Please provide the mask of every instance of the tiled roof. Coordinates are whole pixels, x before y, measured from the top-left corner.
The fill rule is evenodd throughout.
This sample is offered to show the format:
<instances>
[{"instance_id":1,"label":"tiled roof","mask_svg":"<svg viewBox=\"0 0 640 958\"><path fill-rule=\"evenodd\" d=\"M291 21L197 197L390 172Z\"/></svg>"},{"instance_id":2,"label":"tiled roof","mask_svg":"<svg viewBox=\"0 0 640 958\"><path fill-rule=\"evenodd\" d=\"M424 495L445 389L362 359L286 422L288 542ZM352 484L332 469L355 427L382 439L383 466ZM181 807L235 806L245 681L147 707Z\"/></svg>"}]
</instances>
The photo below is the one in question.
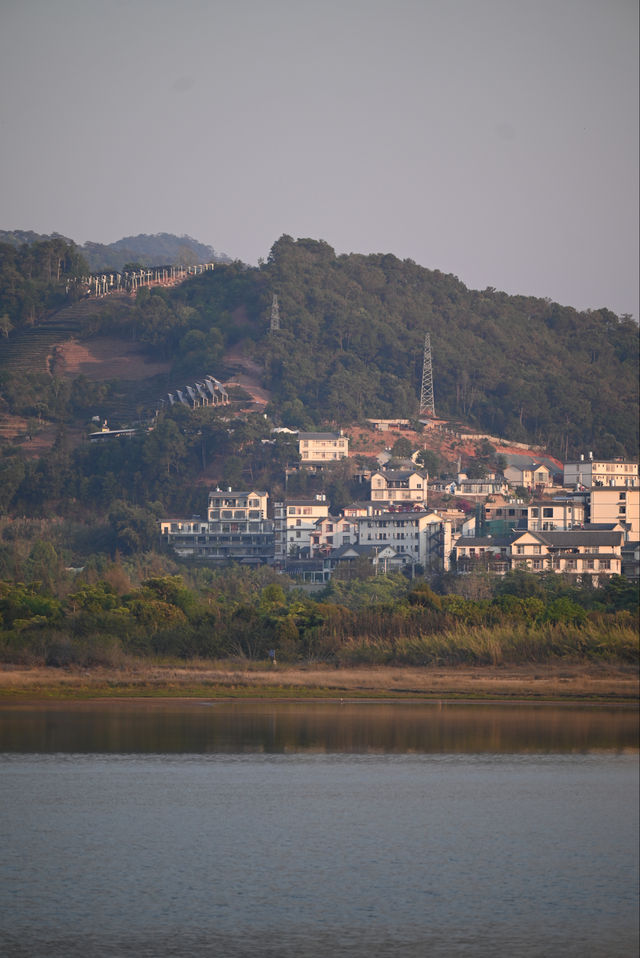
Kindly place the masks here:
<instances>
[{"instance_id":1,"label":"tiled roof","mask_svg":"<svg viewBox=\"0 0 640 958\"><path fill-rule=\"evenodd\" d=\"M470 547L477 546L496 546L500 547L510 545L517 537L515 534L508 536L495 536L473 537L461 537L456 541L456 546Z\"/></svg>"}]
</instances>

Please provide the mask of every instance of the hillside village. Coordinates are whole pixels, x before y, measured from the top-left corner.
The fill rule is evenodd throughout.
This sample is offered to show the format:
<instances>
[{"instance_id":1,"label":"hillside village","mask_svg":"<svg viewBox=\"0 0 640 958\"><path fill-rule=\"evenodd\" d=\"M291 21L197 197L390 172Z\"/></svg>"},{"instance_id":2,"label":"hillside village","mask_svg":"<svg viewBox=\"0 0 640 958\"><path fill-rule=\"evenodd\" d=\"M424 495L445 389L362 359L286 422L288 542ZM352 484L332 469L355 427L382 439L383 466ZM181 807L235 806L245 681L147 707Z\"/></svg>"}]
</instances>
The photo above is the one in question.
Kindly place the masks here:
<instances>
[{"instance_id":1,"label":"hillside village","mask_svg":"<svg viewBox=\"0 0 640 958\"><path fill-rule=\"evenodd\" d=\"M579 314L549 302L467 290L458 280L388 256L338 257L326 243L283 236L275 243L267 263L254 270L241 264L164 267L88 277L75 249L59 240L42 241L33 247L42 261L40 320L26 291L17 296L10 277L33 269L29 247L5 248L7 284L0 404L4 489L0 505L8 516L43 514L45 501L62 514L74 512L90 523L121 511L134 518L132 535L117 534L114 547L127 553L155 548L151 523L173 557L202 566L270 567L308 588L321 587L333 578L402 571L408 578L483 570L500 575L516 570L563 573L579 583L620 575L638 579L640 528L636 424L630 411L637 407L636 326L605 312ZM561 368L585 387L569 401L556 371L538 364L552 342ZM432 330L445 418L435 418L430 335L423 332L425 314ZM592 346L578 357L573 345L578 328ZM418 405L415 388L424 339L422 391ZM516 363L523 335L539 339ZM601 379L597 396L592 390L596 362ZM367 417L416 414L418 419Z\"/></svg>"},{"instance_id":2,"label":"hillside village","mask_svg":"<svg viewBox=\"0 0 640 958\"><path fill-rule=\"evenodd\" d=\"M637 461L595 459L592 452L564 465L538 452L504 455L505 468L473 479L461 471L452 477L432 476L417 464L419 450L413 450L404 461L392 458L388 446L377 457L377 467L356 472L364 493L333 516L324 492L310 498L286 497L273 500L266 489L214 488L208 494L206 517L164 517L159 524L162 537L178 556L217 565L234 562L246 565L269 564L303 584L320 586L328 582L336 569L348 570L360 563L369 564L376 573L402 571L411 577L445 571L464 573L480 570L501 574L520 569L532 572L555 572L595 582L615 574L638 579L640 540L640 487ZM352 456L349 433L289 431L296 437L300 462L296 469L321 475L328 466ZM390 439L401 438L406 421L374 420L375 428Z\"/></svg>"}]
</instances>

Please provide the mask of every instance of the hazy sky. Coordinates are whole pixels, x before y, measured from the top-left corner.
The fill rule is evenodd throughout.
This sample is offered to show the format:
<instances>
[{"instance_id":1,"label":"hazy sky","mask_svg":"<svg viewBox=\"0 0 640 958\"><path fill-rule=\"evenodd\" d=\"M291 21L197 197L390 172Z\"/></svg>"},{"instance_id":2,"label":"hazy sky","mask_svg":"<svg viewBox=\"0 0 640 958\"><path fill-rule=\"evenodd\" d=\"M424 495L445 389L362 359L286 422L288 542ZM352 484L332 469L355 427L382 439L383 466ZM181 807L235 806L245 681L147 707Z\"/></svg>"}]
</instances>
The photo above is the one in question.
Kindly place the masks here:
<instances>
[{"instance_id":1,"label":"hazy sky","mask_svg":"<svg viewBox=\"0 0 640 958\"><path fill-rule=\"evenodd\" d=\"M129 234L164 232L187 234L248 263L257 263L282 233L327 240L338 252L388 252L458 276L467 286L543 296L580 308L606 307L638 317L638 1L629 0L179 0L0 0L0 228L62 233L78 241L111 242Z\"/></svg>"}]
</instances>

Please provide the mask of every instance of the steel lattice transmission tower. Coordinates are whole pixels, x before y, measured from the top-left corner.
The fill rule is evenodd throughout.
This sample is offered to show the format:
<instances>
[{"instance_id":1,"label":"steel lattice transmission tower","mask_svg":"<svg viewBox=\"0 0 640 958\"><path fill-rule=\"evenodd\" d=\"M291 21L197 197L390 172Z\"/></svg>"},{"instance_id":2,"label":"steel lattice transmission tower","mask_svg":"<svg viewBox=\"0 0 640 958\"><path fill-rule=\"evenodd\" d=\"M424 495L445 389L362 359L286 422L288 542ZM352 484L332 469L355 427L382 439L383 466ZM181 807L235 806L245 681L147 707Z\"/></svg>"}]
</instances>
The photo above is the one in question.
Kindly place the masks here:
<instances>
[{"instance_id":1,"label":"steel lattice transmission tower","mask_svg":"<svg viewBox=\"0 0 640 958\"><path fill-rule=\"evenodd\" d=\"M280 319L278 297L274 293L272 300L270 323L270 333L280 329Z\"/></svg>"},{"instance_id":2,"label":"steel lattice transmission tower","mask_svg":"<svg viewBox=\"0 0 640 958\"><path fill-rule=\"evenodd\" d=\"M420 399L419 415L435 417L435 410L432 361L430 335L428 332L425 337L423 364L422 381Z\"/></svg>"}]
</instances>

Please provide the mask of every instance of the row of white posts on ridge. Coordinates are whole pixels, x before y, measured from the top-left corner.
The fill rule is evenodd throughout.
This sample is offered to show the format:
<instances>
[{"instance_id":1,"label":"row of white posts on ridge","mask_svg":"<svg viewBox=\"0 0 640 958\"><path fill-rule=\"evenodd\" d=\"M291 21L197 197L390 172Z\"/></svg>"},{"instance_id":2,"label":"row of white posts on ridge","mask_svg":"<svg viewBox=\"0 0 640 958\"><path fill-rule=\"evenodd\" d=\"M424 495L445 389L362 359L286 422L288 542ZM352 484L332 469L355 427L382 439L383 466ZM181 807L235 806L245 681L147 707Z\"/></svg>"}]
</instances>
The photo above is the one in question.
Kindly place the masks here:
<instances>
[{"instance_id":1,"label":"row of white posts on ridge","mask_svg":"<svg viewBox=\"0 0 640 958\"><path fill-rule=\"evenodd\" d=\"M190 276L197 275L214 269L214 263L208 263L189 266L165 266L139 269L141 270L95 274L78 279L79 285L86 287L88 296L103 296L117 291L134 292L140 287L156 285L170 285L180 282Z\"/></svg>"}]
</instances>

